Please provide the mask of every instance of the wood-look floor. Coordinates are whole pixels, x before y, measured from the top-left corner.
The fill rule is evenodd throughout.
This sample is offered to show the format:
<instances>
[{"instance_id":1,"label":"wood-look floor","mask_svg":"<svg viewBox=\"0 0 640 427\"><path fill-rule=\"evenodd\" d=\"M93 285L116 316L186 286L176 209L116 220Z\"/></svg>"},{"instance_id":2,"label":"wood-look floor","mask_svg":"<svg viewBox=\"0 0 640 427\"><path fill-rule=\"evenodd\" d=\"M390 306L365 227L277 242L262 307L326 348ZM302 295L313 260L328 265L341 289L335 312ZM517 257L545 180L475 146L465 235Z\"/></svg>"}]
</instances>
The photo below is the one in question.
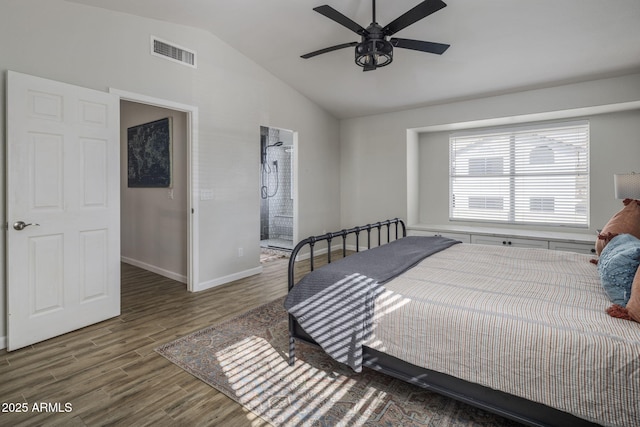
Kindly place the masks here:
<instances>
[{"instance_id":1,"label":"wood-look floor","mask_svg":"<svg viewBox=\"0 0 640 427\"><path fill-rule=\"evenodd\" d=\"M284 295L287 291L286 276L288 257L265 263L261 274L198 293L189 293L183 284L126 264L122 264L122 314L116 318L10 353L0 349L0 404L0 426L42 425L79 426L114 425L195 426L264 426L269 425L235 402L154 352L155 347L234 316ZM62 411L51 413L33 411L33 404L60 403ZM16 413L16 404L28 404L27 413ZM71 412L64 412L66 403L71 404Z\"/></svg>"}]
</instances>

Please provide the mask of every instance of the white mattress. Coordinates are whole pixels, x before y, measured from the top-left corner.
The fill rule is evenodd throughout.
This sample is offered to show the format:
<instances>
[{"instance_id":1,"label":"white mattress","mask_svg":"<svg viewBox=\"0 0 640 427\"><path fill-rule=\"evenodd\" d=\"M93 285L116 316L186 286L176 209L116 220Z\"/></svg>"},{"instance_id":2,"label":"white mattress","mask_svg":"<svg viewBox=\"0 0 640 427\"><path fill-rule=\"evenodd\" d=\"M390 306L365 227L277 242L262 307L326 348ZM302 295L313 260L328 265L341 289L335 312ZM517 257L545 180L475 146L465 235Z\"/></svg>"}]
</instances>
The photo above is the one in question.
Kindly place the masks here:
<instances>
[{"instance_id":1,"label":"white mattress","mask_svg":"<svg viewBox=\"0 0 640 427\"><path fill-rule=\"evenodd\" d=\"M589 262L592 256L558 251L464 244L459 244L431 256L403 275L385 284L386 292L377 299L373 336L364 344L410 363L548 405L598 423L613 426L640 426L640 324L610 317L605 311L611 304L601 287L596 266Z\"/></svg>"}]
</instances>

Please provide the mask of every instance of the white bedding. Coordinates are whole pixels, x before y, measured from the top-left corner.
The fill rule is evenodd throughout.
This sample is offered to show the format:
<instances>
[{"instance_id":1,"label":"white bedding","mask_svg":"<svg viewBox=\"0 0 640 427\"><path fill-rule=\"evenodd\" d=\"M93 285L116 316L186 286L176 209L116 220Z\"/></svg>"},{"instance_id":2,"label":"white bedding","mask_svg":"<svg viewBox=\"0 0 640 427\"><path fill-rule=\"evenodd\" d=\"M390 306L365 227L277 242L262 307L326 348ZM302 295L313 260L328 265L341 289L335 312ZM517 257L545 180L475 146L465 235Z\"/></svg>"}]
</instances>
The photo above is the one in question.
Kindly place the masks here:
<instances>
[{"instance_id":1,"label":"white bedding","mask_svg":"<svg viewBox=\"0 0 640 427\"><path fill-rule=\"evenodd\" d=\"M431 256L403 275L385 284L386 291L377 299L373 336L364 344L410 363L538 402L608 426L640 426L640 324L610 317L605 311L611 304L601 286L596 266L589 262L592 256L558 251L464 244L459 244Z\"/></svg>"}]
</instances>

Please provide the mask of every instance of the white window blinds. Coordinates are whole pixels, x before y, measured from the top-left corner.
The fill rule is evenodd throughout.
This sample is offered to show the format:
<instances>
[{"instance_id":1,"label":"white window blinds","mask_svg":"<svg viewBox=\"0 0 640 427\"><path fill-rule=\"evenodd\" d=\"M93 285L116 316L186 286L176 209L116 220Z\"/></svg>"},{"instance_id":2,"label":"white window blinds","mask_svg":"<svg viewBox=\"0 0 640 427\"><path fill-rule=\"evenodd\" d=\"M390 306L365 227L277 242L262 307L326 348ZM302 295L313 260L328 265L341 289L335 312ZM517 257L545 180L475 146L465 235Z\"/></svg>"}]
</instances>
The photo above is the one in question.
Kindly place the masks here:
<instances>
[{"instance_id":1,"label":"white window blinds","mask_svg":"<svg viewBox=\"0 0 640 427\"><path fill-rule=\"evenodd\" d=\"M450 220L497 222L516 224L551 225L563 225L577 227L587 227L589 223L589 124L585 121L549 124L537 126L459 133L450 135Z\"/></svg>"}]
</instances>

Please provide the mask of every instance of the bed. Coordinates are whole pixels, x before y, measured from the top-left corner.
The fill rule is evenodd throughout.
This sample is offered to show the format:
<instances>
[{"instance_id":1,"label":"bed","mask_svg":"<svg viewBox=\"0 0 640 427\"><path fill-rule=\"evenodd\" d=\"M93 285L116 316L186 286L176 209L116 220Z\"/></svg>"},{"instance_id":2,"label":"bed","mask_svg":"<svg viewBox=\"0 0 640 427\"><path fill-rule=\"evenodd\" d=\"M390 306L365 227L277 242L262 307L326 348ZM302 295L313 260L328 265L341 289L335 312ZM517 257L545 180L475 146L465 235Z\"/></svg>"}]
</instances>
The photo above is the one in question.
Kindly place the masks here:
<instances>
[{"instance_id":1,"label":"bed","mask_svg":"<svg viewBox=\"0 0 640 427\"><path fill-rule=\"evenodd\" d=\"M404 223L399 218L305 239L294 248L289 263L289 292L284 306L289 310L290 364L295 363L295 343L301 341L319 346L332 357L357 371L363 367L373 369L528 425L545 426L640 426L640 324L610 317L604 312L610 303L600 284L600 277L589 255L541 249L503 247L467 244L440 237L407 237ZM333 248L337 239L342 245L342 258L332 260L328 249L328 265L315 269L313 263L317 243L326 242L325 248ZM294 283L296 260L303 249L307 249L311 260L309 273ZM357 251L347 257L347 241ZM366 237L366 250L359 250ZM381 245L371 249L372 240Z\"/></svg>"}]
</instances>

